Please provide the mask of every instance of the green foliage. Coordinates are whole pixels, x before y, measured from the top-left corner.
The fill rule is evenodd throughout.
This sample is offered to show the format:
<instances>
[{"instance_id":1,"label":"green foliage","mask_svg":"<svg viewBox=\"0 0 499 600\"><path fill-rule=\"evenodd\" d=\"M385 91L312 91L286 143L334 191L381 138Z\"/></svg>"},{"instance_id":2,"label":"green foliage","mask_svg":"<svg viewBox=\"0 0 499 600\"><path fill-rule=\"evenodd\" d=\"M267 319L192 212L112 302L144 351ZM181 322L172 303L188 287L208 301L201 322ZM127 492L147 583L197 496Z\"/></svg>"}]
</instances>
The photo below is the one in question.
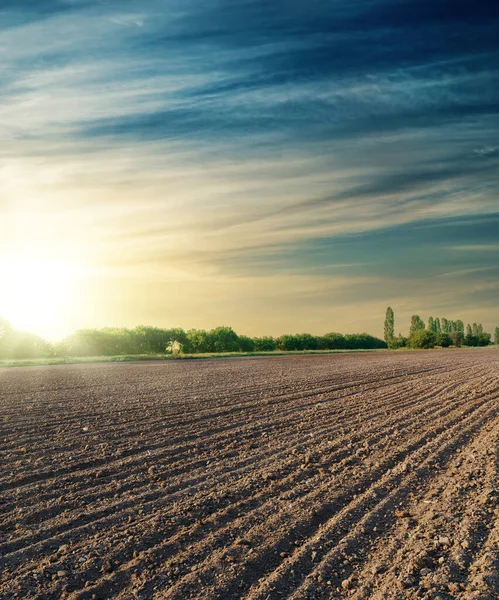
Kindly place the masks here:
<instances>
[{"instance_id":1,"label":"green foliage","mask_svg":"<svg viewBox=\"0 0 499 600\"><path fill-rule=\"evenodd\" d=\"M440 319L437 317L435 320L435 330L437 334L441 333L442 331Z\"/></svg>"},{"instance_id":2,"label":"green foliage","mask_svg":"<svg viewBox=\"0 0 499 600\"><path fill-rule=\"evenodd\" d=\"M266 352L275 351L277 347L276 341L273 337L267 336L262 337L257 337L253 338L254 348L255 352Z\"/></svg>"},{"instance_id":3,"label":"green foliage","mask_svg":"<svg viewBox=\"0 0 499 600\"><path fill-rule=\"evenodd\" d=\"M491 334L482 331L481 333L479 330L478 337L478 346L485 346L483 347L490 345L491 341Z\"/></svg>"},{"instance_id":4,"label":"green foliage","mask_svg":"<svg viewBox=\"0 0 499 600\"><path fill-rule=\"evenodd\" d=\"M280 337L276 340L276 346L278 350L285 351L324 350L336 350L379 349L386 348L387 344L382 340L366 333L358 334L343 335L338 333L329 333L323 336L313 336L309 334L287 334Z\"/></svg>"},{"instance_id":5,"label":"green foliage","mask_svg":"<svg viewBox=\"0 0 499 600\"><path fill-rule=\"evenodd\" d=\"M399 333L398 336L393 339L390 348L396 349L399 348L405 347L407 346L408 338Z\"/></svg>"},{"instance_id":6,"label":"green foliage","mask_svg":"<svg viewBox=\"0 0 499 600\"><path fill-rule=\"evenodd\" d=\"M424 322L419 315L414 315L411 317L410 334L411 335L417 331L426 329L425 328L425 326Z\"/></svg>"},{"instance_id":7,"label":"green foliage","mask_svg":"<svg viewBox=\"0 0 499 600\"><path fill-rule=\"evenodd\" d=\"M453 345L457 347L461 347L463 345L465 336L463 331L453 331L448 335L450 335Z\"/></svg>"},{"instance_id":8,"label":"green foliage","mask_svg":"<svg viewBox=\"0 0 499 600\"><path fill-rule=\"evenodd\" d=\"M452 338L451 337L448 333L441 332L436 334L436 345L446 348L452 346L453 342Z\"/></svg>"},{"instance_id":9,"label":"green foliage","mask_svg":"<svg viewBox=\"0 0 499 600\"><path fill-rule=\"evenodd\" d=\"M321 342L320 342L323 349L330 350L346 349L346 341L345 337L340 333L333 332L326 334L320 338Z\"/></svg>"},{"instance_id":10,"label":"green foliage","mask_svg":"<svg viewBox=\"0 0 499 600\"><path fill-rule=\"evenodd\" d=\"M58 354L73 356L101 356L139 354L156 354L171 353L175 351L181 351L187 340L185 332L181 328L167 329L140 325L133 329L121 328L111 328L78 330L63 340L56 348Z\"/></svg>"},{"instance_id":11,"label":"green foliage","mask_svg":"<svg viewBox=\"0 0 499 600\"><path fill-rule=\"evenodd\" d=\"M464 341L465 345L473 347L478 345L477 342L477 337L473 335L470 327L470 331L466 334Z\"/></svg>"},{"instance_id":12,"label":"green foliage","mask_svg":"<svg viewBox=\"0 0 499 600\"><path fill-rule=\"evenodd\" d=\"M239 339L239 350L242 352L254 352L255 350L255 343L253 339L247 336L241 335L240 335L238 339Z\"/></svg>"},{"instance_id":13,"label":"green foliage","mask_svg":"<svg viewBox=\"0 0 499 600\"><path fill-rule=\"evenodd\" d=\"M382 349L387 347L387 345L384 341L369 334L365 333L359 334L351 334L345 335L346 349Z\"/></svg>"},{"instance_id":14,"label":"green foliage","mask_svg":"<svg viewBox=\"0 0 499 600\"><path fill-rule=\"evenodd\" d=\"M385 314L384 341L366 333L345 335L333 332L318 336L305 333L281 335L278 339L268 336L252 338L247 336L239 336L231 327L221 326L208 331L192 329L187 332L180 328L165 329L141 325L133 329L119 328L87 329L77 331L55 345L49 344L37 336L28 333L16 331L4 320L0 319L0 359L37 358L56 356L104 356L163 355L175 353L195 354L206 353L289 351L338 350L361 350L408 347L417 348L431 348L436 345L447 347L451 345L486 346L490 344L491 335L484 332L482 324L467 325L466 336L463 322L429 317L427 330L422 319L416 314L411 319L411 332L409 338L394 335L394 312L389 306ZM499 344L499 327L495 327L494 342Z\"/></svg>"},{"instance_id":15,"label":"green foliage","mask_svg":"<svg viewBox=\"0 0 499 600\"><path fill-rule=\"evenodd\" d=\"M214 329L209 332L215 352L236 352L240 350L238 336L232 328L223 326Z\"/></svg>"},{"instance_id":16,"label":"green foliage","mask_svg":"<svg viewBox=\"0 0 499 600\"><path fill-rule=\"evenodd\" d=\"M476 347L477 346L488 346L491 342L491 334L483 332L484 331L480 332L477 328L477 334L475 335L472 333L465 336L464 342L466 346Z\"/></svg>"},{"instance_id":17,"label":"green foliage","mask_svg":"<svg viewBox=\"0 0 499 600\"><path fill-rule=\"evenodd\" d=\"M203 353L226 352L236 352L241 350L239 341L239 337L233 329L225 326L221 326L209 331L203 330L191 330L186 333L186 342L182 347L183 352L188 353Z\"/></svg>"},{"instance_id":18,"label":"green foliage","mask_svg":"<svg viewBox=\"0 0 499 600\"><path fill-rule=\"evenodd\" d=\"M411 333L408 339L408 346L411 348L422 349L426 349L435 348L437 341L437 335L433 331L418 329Z\"/></svg>"},{"instance_id":19,"label":"green foliage","mask_svg":"<svg viewBox=\"0 0 499 600\"><path fill-rule=\"evenodd\" d=\"M318 350L318 344L317 337L305 333L303 334L286 334L279 337L276 342L276 346L278 350L285 351Z\"/></svg>"},{"instance_id":20,"label":"green foliage","mask_svg":"<svg viewBox=\"0 0 499 600\"><path fill-rule=\"evenodd\" d=\"M479 337L483 332L483 328L481 324L467 325L465 336L465 327L462 320L449 320L444 317L440 318L434 318L430 316L428 320L428 326L426 330L436 334L436 344L443 347L447 347L451 345L459 347L465 343L468 345L486 345L486 337ZM414 333L425 330L423 321L418 315L414 315L411 320L409 344L419 343L419 338L423 339L423 336L413 337Z\"/></svg>"},{"instance_id":21,"label":"green foliage","mask_svg":"<svg viewBox=\"0 0 499 600\"><path fill-rule=\"evenodd\" d=\"M186 337L186 342L182 350L186 353L199 353L214 352L212 341L210 337L208 331L192 329L187 332Z\"/></svg>"},{"instance_id":22,"label":"green foliage","mask_svg":"<svg viewBox=\"0 0 499 600\"><path fill-rule=\"evenodd\" d=\"M38 358L53 355L53 347L48 343L38 336L25 332L15 330L7 321L0 319L0 359L27 358Z\"/></svg>"},{"instance_id":23,"label":"green foliage","mask_svg":"<svg viewBox=\"0 0 499 600\"><path fill-rule=\"evenodd\" d=\"M389 306L386 310L385 320L384 325L384 339L386 343L389 347L393 347L393 342L395 335L394 330L395 332L394 325L394 314L393 309Z\"/></svg>"}]
</instances>

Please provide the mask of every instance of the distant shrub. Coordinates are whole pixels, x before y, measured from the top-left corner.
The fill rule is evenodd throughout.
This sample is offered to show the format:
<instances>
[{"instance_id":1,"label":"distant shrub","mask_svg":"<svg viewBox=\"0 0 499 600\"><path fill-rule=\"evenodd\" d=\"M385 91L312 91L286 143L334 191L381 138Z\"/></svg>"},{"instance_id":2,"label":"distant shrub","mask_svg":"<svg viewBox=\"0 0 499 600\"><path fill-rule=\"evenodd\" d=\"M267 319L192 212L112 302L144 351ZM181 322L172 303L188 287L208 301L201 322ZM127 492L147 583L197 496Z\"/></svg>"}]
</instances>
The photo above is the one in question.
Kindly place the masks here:
<instances>
[{"instance_id":1,"label":"distant shrub","mask_svg":"<svg viewBox=\"0 0 499 600\"><path fill-rule=\"evenodd\" d=\"M418 349L429 349L435 347L437 342L437 337L434 331L424 330L419 329L412 332L408 339L407 345L411 348Z\"/></svg>"},{"instance_id":2,"label":"distant shrub","mask_svg":"<svg viewBox=\"0 0 499 600\"><path fill-rule=\"evenodd\" d=\"M472 334L468 333L464 338L464 342L466 346L488 346L491 342L491 334L483 332L478 332L480 333Z\"/></svg>"},{"instance_id":3,"label":"distant shrub","mask_svg":"<svg viewBox=\"0 0 499 600\"><path fill-rule=\"evenodd\" d=\"M382 349L388 347L385 341L365 333L359 334L349 334L344 336L345 338L346 349Z\"/></svg>"},{"instance_id":4,"label":"distant shrub","mask_svg":"<svg viewBox=\"0 0 499 600\"><path fill-rule=\"evenodd\" d=\"M389 345L390 349L395 349L405 347L407 346L408 338L399 333L399 335L398 336L391 339Z\"/></svg>"},{"instance_id":5,"label":"distant shrub","mask_svg":"<svg viewBox=\"0 0 499 600\"><path fill-rule=\"evenodd\" d=\"M236 332L230 327L222 326L214 329L209 332L211 339L212 337L215 352L237 352L239 349L239 338Z\"/></svg>"},{"instance_id":6,"label":"distant shrub","mask_svg":"<svg viewBox=\"0 0 499 600\"><path fill-rule=\"evenodd\" d=\"M444 348L450 347L452 345L453 341L450 335L446 333L437 333L436 338L436 345L440 346Z\"/></svg>"},{"instance_id":7,"label":"distant shrub","mask_svg":"<svg viewBox=\"0 0 499 600\"><path fill-rule=\"evenodd\" d=\"M253 352L255 349L255 344L253 339L247 336L241 335L243 336L239 336L238 340L239 346L239 350L242 352Z\"/></svg>"},{"instance_id":8,"label":"distant shrub","mask_svg":"<svg viewBox=\"0 0 499 600\"><path fill-rule=\"evenodd\" d=\"M286 334L279 337L276 341L276 346L278 350L285 351L294 351L303 350L307 349L300 335Z\"/></svg>"},{"instance_id":9,"label":"distant shrub","mask_svg":"<svg viewBox=\"0 0 499 600\"><path fill-rule=\"evenodd\" d=\"M273 337L267 336L262 337L257 337L253 338L254 350L258 352L267 352L276 350L276 341Z\"/></svg>"},{"instance_id":10,"label":"distant shrub","mask_svg":"<svg viewBox=\"0 0 499 600\"><path fill-rule=\"evenodd\" d=\"M345 336L340 333L334 332L330 332L319 338L322 348L326 350L333 350L346 349L346 343Z\"/></svg>"}]
</instances>

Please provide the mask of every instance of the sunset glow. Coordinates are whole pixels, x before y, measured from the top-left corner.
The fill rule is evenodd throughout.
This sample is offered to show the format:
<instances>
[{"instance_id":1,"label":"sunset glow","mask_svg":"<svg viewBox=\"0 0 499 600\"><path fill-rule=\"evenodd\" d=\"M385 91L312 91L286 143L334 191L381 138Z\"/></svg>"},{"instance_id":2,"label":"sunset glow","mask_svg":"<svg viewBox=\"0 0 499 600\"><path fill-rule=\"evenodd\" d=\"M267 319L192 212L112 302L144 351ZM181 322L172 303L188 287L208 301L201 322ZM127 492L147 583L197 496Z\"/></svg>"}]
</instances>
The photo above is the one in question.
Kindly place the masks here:
<instances>
[{"instance_id":1,"label":"sunset glow","mask_svg":"<svg viewBox=\"0 0 499 600\"><path fill-rule=\"evenodd\" d=\"M0 107L0 260L7 283L0 298L0 316L52 336L68 327L134 326L140 322L167 327L215 327L224 323L247 335L281 334L287 331L368 331L379 336L385 307L392 304L401 322L407 323L414 312L481 321L488 330L495 327L499 297L499 145L499 90L497 12L496 3L394 2L383 0L352 2L220 2L35 0L0 3L1 102ZM90 277L81 271L81 257L94 268ZM28 257L19 255L28 243Z\"/></svg>"},{"instance_id":2,"label":"sunset glow","mask_svg":"<svg viewBox=\"0 0 499 600\"><path fill-rule=\"evenodd\" d=\"M81 267L66 261L33 259L32 258L0 260L0 280L2 284L2 293L0 297L0 314L16 328L27 330L50 339L54 339L68 333L72 317L81 305L78 296L78 283L82 273Z\"/></svg>"}]
</instances>

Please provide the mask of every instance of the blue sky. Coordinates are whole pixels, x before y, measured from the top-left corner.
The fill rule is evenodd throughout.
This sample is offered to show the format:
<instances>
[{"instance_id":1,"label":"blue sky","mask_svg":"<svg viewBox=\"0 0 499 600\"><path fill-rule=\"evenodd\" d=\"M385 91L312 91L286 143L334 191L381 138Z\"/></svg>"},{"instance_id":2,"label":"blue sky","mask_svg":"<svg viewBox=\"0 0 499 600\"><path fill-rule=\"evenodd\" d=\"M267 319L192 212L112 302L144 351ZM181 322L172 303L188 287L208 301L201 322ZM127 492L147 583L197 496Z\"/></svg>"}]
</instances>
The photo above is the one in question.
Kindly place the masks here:
<instances>
[{"instance_id":1,"label":"blue sky","mask_svg":"<svg viewBox=\"0 0 499 600\"><path fill-rule=\"evenodd\" d=\"M146 323L200 327L230 324L242 333L281 333L285 331L381 331L385 306L392 304L402 332L413 312L482 321L489 329L499 323L499 69L499 5L491 2L285 1L162 1L3 0L0 7L0 161L0 256L63 256L77 268L78 303L59 328Z\"/></svg>"}]
</instances>

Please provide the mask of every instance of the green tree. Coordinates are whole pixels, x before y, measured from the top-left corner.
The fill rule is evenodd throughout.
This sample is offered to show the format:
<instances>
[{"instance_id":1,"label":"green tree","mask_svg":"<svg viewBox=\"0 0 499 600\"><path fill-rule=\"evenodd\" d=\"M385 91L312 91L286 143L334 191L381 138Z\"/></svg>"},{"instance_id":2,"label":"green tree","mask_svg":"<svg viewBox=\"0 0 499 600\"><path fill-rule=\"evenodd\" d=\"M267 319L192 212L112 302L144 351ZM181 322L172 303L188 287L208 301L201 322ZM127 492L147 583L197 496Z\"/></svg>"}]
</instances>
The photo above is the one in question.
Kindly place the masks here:
<instances>
[{"instance_id":1,"label":"green tree","mask_svg":"<svg viewBox=\"0 0 499 600\"><path fill-rule=\"evenodd\" d=\"M499 345L499 327L496 327L494 331L494 343L497 345Z\"/></svg>"},{"instance_id":2,"label":"green tree","mask_svg":"<svg viewBox=\"0 0 499 600\"><path fill-rule=\"evenodd\" d=\"M435 330L437 334L442 332L441 323L439 318L437 317L435 320Z\"/></svg>"},{"instance_id":3,"label":"green tree","mask_svg":"<svg viewBox=\"0 0 499 600\"><path fill-rule=\"evenodd\" d=\"M184 353L200 353L213 352L213 342L206 330L190 329L192 330L187 331L186 337L187 339L184 348Z\"/></svg>"},{"instance_id":4,"label":"green tree","mask_svg":"<svg viewBox=\"0 0 499 600\"><path fill-rule=\"evenodd\" d=\"M347 349L379 349L387 347L386 343L382 340L371 335L366 333L362 333L358 334L348 334L344 336Z\"/></svg>"},{"instance_id":5,"label":"green tree","mask_svg":"<svg viewBox=\"0 0 499 600\"><path fill-rule=\"evenodd\" d=\"M416 331L425 329L425 325L424 322L419 315L413 315L411 318L410 335Z\"/></svg>"},{"instance_id":6,"label":"green tree","mask_svg":"<svg viewBox=\"0 0 499 600\"><path fill-rule=\"evenodd\" d=\"M393 343L395 335L394 331L394 313L390 305L386 310L385 320L384 325L384 339L387 345L391 347Z\"/></svg>"},{"instance_id":7,"label":"green tree","mask_svg":"<svg viewBox=\"0 0 499 600\"><path fill-rule=\"evenodd\" d=\"M250 337L242 335L240 335L238 339L239 339L239 350L243 352L253 352L255 349L255 345L253 339Z\"/></svg>"},{"instance_id":8,"label":"green tree","mask_svg":"<svg viewBox=\"0 0 499 600\"><path fill-rule=\"evenodd\" d=\"M131 333L134 338L135 349L131 350L127 350L126 353L149 353L158 354L182 351L187 343L187 336L183 329L179 328L165 329L141 325L136 327ZM122 335L126 335L128 330L121 330Z\"/></svg>"},{"instance_id":9,"label":"green tree","mask_svg":"<svg viewBox=\"0 0 499 600\"><path fill-rule=\"evenodd\" d=\"M428 325L427 329L430 331L436 332L435 320L434 319L431 315L428 320Z\"/></svg>"},{"instance_id":10,"label":"green tree","mask_svg":"<svg viewBox=\"0 0 499 600\"><path fill-rule=\"evenodd\" d=\"M441 329L443 333L450 333L450 326L449 322L446 318L442 318L441 321Z\"/></svg>"},{"instance_id":11,"label":"green tree","mask_svg":"<svg viewBox=\"0 0 499 600\"><path fill-rule=\"evenodd\" d=\"M278 350L285 351L295 351L300 349L298 340L296 335L288 334L284 334L279 337L276 341L276 345Z\"/></svg>"},{"instance_id":12,"label":"green tree","mask_svg":"<svg viewBox=\"0 0 499 600\"><path fill-rule=\"evenodd\" d=\"M466 346L471 346L469 347L477 346L478 344L478 338L477 336L473 334L473 328L469 323L466 328L466 334L464 338L464 342Z\"/></svg>"},{"instance_id":13,"label":"green tree","mask_svg":"<svg viewBox=\"0 0 499 600\"><path fill-rule=\"evenodd\" d=\"M408 338L399 333L397 337L394 339L392 348L399 348L406 347L407 345Z\"/></svg>"},{"instance_id":14,"label":"green tree","mask_svg":"<svg viewBox=\"0 0 499 600\"><path fill-rule=\"evenodd\" d=\"M325 334L322 338L322 344L325 349L329 350L346 349L346 342L345 337L340 333L333 332Z\"/></svg>"},{"instance_id":15,"label":"green tree","mask_svg":"<svg viewBox=\"0 0 499 600\"><path fill-rule=\"evenodd\" d=\"M452 344L452 339L450 335L447 333L441 332L436 334L436 344L444 348L450 347Z\"/></svg>"},{"instance_id":16,"label":"green tree","mask_svg":"<svg viewBox=\"0 0 499 600\"><path fill-rule=\"evenodd\" d=\"M434 348L437 342L437 338L436 334L432 331L423 329L417 329L411 333L408 339L408 346L412 348L423 349L427 349Z\"/></svg>"},{"instance_id":17,"label":"green tree","mask_svg":"<svg viewBox=\"0 0 499 600\"><path fill-rule=\"evenodd\" d=\"M318 341L316 337L309 334L304 333L302 334L286 334L279 337L277 341L277 348L286 351L316 350L318 346Z\"/></svg>"},{"instance_id":18,"label":"green tree","mask_svg":"<svg viewBox=\"0 0 499 600\"><path fill-rule=\"evenodd\" d=\"M254 350L258 352L274 351L276 350L276 341L273 337L269 336L262 337L257 337L253 338Z\"/></svg>"},{"instance_id":19,"label":"green tree","mask_svg":"<svg viewBox=\"0 0 499 600\"><path fill-rule=\"evenodd\" d=\"M488 346L491 342L491 334L481 331L483 332L479 332L476 338L477 340L477 345L480 346Z\"/></svg>"},{"instance_id":20,"label":"green tree","mask_svg":"<svg viewBox=\"0 0 499 600\"><path fill-rule=\"evenodd\" d=\"M464 332L460 330L458 331L454 331L449 334L452 340L453 344L457 347L461 347L464 342L465 338Z\"/></svg>"},{"instance_id":21,"label":"green tree","mask_svg":"<svg viewBox=\"0 0 499 600\"><path fill-rule=\"evenodd\" d=\"M184 352L184 348L187 343L187 335L185 331L181 328L173 328L168 331L170 340L167 346L167 350L173 353L180 352Z\"/></svg>"},{"instance_id":22,"label":"green tree","mask_svg":"<svg viewBox=\"0 0 499 600\"><path fill-rule=\"evenodd\" d=\"M213 340L214 348L214 352L237 352L239 348L239 338L235 331L231 327L221 326L214 329L209 332L210 336Z\"/></svg>"}]
</instances>

